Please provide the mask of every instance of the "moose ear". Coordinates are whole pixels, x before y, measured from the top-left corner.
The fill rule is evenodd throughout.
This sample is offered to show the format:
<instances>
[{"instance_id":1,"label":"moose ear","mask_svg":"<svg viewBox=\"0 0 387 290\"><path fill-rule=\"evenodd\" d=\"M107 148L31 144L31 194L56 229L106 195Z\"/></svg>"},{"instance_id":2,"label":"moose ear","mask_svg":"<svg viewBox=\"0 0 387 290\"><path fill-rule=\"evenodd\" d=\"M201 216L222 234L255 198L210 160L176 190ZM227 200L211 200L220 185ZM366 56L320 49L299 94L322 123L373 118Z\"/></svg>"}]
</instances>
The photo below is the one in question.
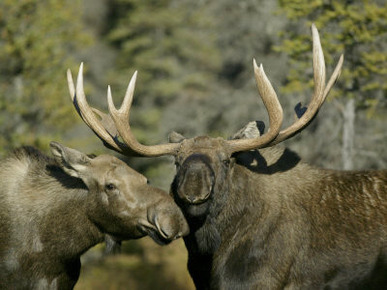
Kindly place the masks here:
<instances>
[{"instance_id":1,"label":"moose ear","mask_svg":"<svg viewBox=\"0 0 387 290\"><path fill-rule=\"evenodd\" d=\"M90 163L91 158L90 158L85 154L74 149L69 148L62 145L56 142L50 142L51 151L55 159L59 164L65 172L74 177L81 178L82 173L86 171Z\"/></svg>"},{"instance_id":2,"label":"moose ear","mask_svg":"<svg viewBox=\"0 0 387 290\"><path fill-rule=\"evenodd\" d=\"M256 138L262 135L264 131L265 127L265 124L261 121L254 121L250 122L241 129L230 138L230 139L234 140L235 139L245 139Z\"/></svg>"},{"instance_id":3,"label":"moose ear","mask_svg":"<svg viewBox=\"0 0 387 290\"><path fill-rule=\"evenodd\" d=\"M187 139L184 136L174 131L173 131L168 135L168 139L170 143L179 143L185 139Z\"/></svg>"}]
</instances>

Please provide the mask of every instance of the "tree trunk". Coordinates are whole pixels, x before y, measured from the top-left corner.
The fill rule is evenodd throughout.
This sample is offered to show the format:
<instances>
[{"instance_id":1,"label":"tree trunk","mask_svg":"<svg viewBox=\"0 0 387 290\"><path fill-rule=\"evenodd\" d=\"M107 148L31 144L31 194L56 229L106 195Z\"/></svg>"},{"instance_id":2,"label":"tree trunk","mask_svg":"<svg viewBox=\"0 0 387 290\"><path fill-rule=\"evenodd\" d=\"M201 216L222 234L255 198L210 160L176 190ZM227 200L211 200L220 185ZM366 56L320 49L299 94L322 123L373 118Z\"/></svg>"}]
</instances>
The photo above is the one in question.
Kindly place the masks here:
<instances>
[{"instance_id":1,"label":"tree trunk","mask_svg":"<svg viewBox=\"0 0 387 290\"><path fill-rule=\"evenodd\" d=\"M351 170L354 168L353 163L353 152L355 132L355 103L354 99L349 99L345 105L343 111L343 131L342 156L343 170Z\"/></svg>"}]
</instances>

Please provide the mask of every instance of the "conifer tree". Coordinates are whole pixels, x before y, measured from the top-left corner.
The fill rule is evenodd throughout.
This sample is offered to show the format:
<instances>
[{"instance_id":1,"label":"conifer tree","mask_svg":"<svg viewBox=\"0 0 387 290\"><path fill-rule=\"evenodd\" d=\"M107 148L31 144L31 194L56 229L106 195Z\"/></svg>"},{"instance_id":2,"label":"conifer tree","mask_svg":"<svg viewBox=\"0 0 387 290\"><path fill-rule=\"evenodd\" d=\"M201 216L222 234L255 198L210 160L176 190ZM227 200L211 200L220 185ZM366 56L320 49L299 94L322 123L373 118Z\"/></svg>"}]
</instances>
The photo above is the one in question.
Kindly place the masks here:
<instances>
[{"instance_id":1,"label":"conifer tree","mask_svg":"<svg viewBox=\"0 0 387 290\"><path fill-rule=\"evenodd\" d=\"M71 65L70 56L74 55L75 48L85 44L91 39L81 32L81 6L79 1L43 0L22 0L18 1L4 0L0 2L0 152L24 144L35 145L39 147L48 147L48 141L60 135L68 125L78 119L71 114L72 108L70 104L65 76L65 69Z\"/></svg>"},{"instance_id":2,"label":"conifer tree","mask_svg":"<svg viewBox=\"0 0 387 290\"><path fill-rule=\"evenodd\" d=\"M386 94L387 85L385 79L387 72L386 62L387 58L386 49L386 33L387 21L386 17L387 9L383 2L364 0L349 1L295 0L280 0L281 10L290 21L288 28L282 35L284 42L277 48L290 56L291 69L285 90L290 92L301 91L305 89L305 85L312 87L310 64L311 60L311 47L309 26L314 22L322 34L321 39L326 61L328 67L332 67L342 52L345 56L345 61L340 80L331 95L340 98L355 99L357 106L372 108L378 102L382 105L387 105ZM309 74L304 73L309 70Z\"/></svg>"},{"instance_id":3,"label":"conifer tree","mask_svg":"<svg viewBox=\"0 0 387 290\"><path fill-rule=\"evenodd\" d=\"M127 0L112 0L111 5L111 22L107 34L107 41L116 48L117 53L115 71L111 74L109 83L113 85L113 97L117 105L124 94L125 86L136 69L138 72L135 94L131 116L132 129L140 142L147 144L166 142L167 134L172 130L179 130L164 123L173 122L167 109L179 103L178 108L174 108L172 114L180 113L185 116L184 124L195 124L196 120L192 120L187 117L194 109L187 104L199 103L202 99L211 97L211 93L220 64L220 58L215 42L215 32L211 29L212 23L205 11L200 9L189 9L186 1L166 0L157 1ZM153 161L150 167L146 160L137 160L133 166L140 168L149 178L162 176L159 186L169 186L165 168L161 169L164 161L160 159L160 164Z\"/></svg>"},{"instance_id":4,"label":"conifer tree","mask_svg":"<svg viewBox=\"0 0 387 290\"><path fill-rule=\"evenodd\" d=\"M310 67L311 59L311 51L310 32L307 28L314 22L322 34L321 40L327 66L332 69L340 54L344 53L345 57L342 73L338 82L331 93L329 98L337 100L336 103L343 116L342 161L343 169L353 169L355 126L356 109L367 109L369 116L373 114L376 108L386 107L387 103L386 93L387 87L385 80L387 72L386 61L387 57L386 50L386 33L387 21L386 17L387 9L383 1L358 0L354 1L290 0L280 0L281 12L285 14L290 21L286 31L282 34L283 42L277 49L290 55L290 71L284 91L288 93L301 92L313 86L312 71Z\"/></svg>"}]
</instances>

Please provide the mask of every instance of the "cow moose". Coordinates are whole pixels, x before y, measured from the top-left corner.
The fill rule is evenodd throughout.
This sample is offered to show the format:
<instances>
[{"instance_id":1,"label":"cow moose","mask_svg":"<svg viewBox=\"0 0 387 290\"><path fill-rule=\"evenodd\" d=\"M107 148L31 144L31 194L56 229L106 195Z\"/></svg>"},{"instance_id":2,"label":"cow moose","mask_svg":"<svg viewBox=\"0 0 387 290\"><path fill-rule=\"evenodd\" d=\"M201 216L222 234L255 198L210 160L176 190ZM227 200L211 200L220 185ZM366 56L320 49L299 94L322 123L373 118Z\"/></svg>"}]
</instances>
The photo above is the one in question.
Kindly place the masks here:
<instances>
[{"instance_id":1,"label":"cow moose","mask_svg":"<svg viewBox=\"0 0 387 290\"><path fill-rule=\"evenodd\" d=\"M106 235L117 241L139 238L148 235L159 244L166 244L188 233L189 229L182 212L166 192L148 185L145 177L128 166L118 158L108 155L93 157L55 142L50 142L53 159L32 147L24 147L17 149L0 163L0 289L72 289L78 279L80 271L80 256L91 247L103 241Z\"/></svg>"},{"instance_id":2,"label":"cow moose","mask_svg":"<svg viewBox=\"0 0 387 290\"><path fill-rule=\"evenodd\" d=\"M171 192L177 204L181 207L190 227L190 232L184 239L188 252L188 269L198 289L387 289L387 170L354 172L330 170L313 167L301 161L297 154L277 144L295 135L305 128L314 118L340 73L343 60L342 55L331 77L326 84L324 57L317 28L312 24L313 52L314 92L306 111L288 128L281 130L283 115L277 96L262 67L253 62L257 86L269 116L270 127L266 134L261 134L256 122L251 122L231 139L215 138L204 136L186 138L174 132L169 135L169 143L156 145L144 145L139 143L131 131L129 117L137 72L132 76L121 109L115 108L109 86L107 96L109 116L88 105L83 92L82 65L79 72L76 96L73 100L78 111L86 123L108 147L121 153L152 157L167 155L174 155L177 172L171 186ZM75 91L70 81L70 90Z\"/></svg>"}]
</instances>

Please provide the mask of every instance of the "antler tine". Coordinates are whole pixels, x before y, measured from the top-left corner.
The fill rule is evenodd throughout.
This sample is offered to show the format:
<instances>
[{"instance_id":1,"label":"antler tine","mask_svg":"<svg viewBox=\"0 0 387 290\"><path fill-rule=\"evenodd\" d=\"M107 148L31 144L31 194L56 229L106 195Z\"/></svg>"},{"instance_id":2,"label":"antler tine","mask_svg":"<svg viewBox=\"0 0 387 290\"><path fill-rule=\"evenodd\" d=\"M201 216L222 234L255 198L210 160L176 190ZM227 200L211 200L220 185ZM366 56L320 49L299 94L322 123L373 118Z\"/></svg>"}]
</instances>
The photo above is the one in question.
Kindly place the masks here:
<instances>
[{"instance_id":1,"label":"antler tine","mask_svg":"<svg viewBox=\"0 0 387 290\"><path fill-rule=\"evenodd\" d=\"M313 49L313 56L314 88L314 93L306 111L297 121L287 128L279 132L282 121L282 109L278 101L277 96L273 88L263 70L262 65L258 68L254 59L254 70L259 92L269 113L270 128L267 133L260 137L249 139L233 140L229 141L233 152L242 151L272 146L281 142L295 135L307 126L318 112L319 109L325 100L331 88L339 76L343 62L343 56L342 54L335 69L327 84L326 79L325 62L318 31L315 25L312 25Z\"/></svg>"},{"instance_id":2,"label":"antler tine","mask_svg":"<svg viewBox=\"0 0 387 290\"><path fill-rule=\"evenodd\" d=\"M267 133L259 137L250 139L244 139L232 140L228 141L230 148L232 152L244 151L259 148L265 147L269 143L278 135L282 124L283 118L283 111L276 94L263 69L262 64L258 67L254 58L253 63L255 76L259 93L268 112L269 116L270 127Z\"/></svg>"},{"instance_id":3,"label":"antler tine","mask_svg":"<svg viewBox=\"0 0 387 290\"><path fill-rule=\"evenodd\" d=\"M105 128L95 115L94 112L103 113L96 109L89 106L86 99L83 86L83 63L81 63L78 74L76 88L75 88L71 72L68 68L67 73L67 77L69 90L72 101L74 106L76 110L87 126L91 128L94 133L98 136L109 149L112 149L120 153L128 153L130 150L126 146L126 145L113 138L112 136Z\"/></svg>"},{"instance_id":4,"label":"antler tine","mask_svg":"<svg viewBox=\"0 0 387 290\"><path fill-rule=\"evenodd\" d=\"M119 110L117 110L114 104L112 97L110 86L108 86L107 100L108 104L109 111L112 117L119 115L122 115L122 119L129 120L130 114L130 110L133 98L134 91L135 87L135 83L137 78L137 72L136 70L132 77L127 88L123 102Z\"/></svg>"},{"instance_id":5,"label":"antler tine","mask_svg":"<svg viewBox=\"0 0 387 290\"><path fill-rule=\"evenodd\" d=\"M318 31L315 25L313 23L312 26L313 50L313 60L314 86L314 93L311 101L309 106L316 104L317 108L320 103L322 104L324 100L324 93L326 78L326 74L325 61L323 52L320 40ZM317 100L319 101L317 104Z\"/></svg>"},{"instance_id":6,"label":"antler tine","mask_svg":"<svg viewBox=\"0 0 387 290\"><path fill-rule=\"evenodd\" d=\"M74 106L77 112L83 121L86 123L86 122L81 113L77 104L76 99L77 99L76 97L75 88L72 76L70 69L67 69L67 76L68 86L70 94L71 99Z\"/></svg>"},{"instance_id":7,"label":"antler tine","mask_svg":"<svg viewBox=\"0 0 387 290\"><path fill-rule=\"evenodd\" d=\"M327 85L325 83L325 62L320 40L318 31L314 24L312 25L313 45L313 59L314 81L315 82L314 89L314 93L306 111L297 121L287 128L281 131L278 135L268 146L271 146L279 143L295 135L305 128L311 121L318 112L319 109L324 102L331 88L339 76L343 62L343 56L341 56L339 61Z\"/></svg>"},{"instance_id":8,"label":"antler tine","mask_svg":"<svg viewBox=\"0 0 387 290\"><path fill-rule=\"evenodd\" d=\"M67 69L67 76L68 86L70 94L70 95L72 102L74 102L75 94L75 88L72 76L71 70L69 69Z\"/></svg>"},{"instance_id":9,"label":"antler tine","mask_svg":"<svg viewBox=\"0 0 387 290\"><path fill-rule=\"evenodd\" d=\"M324 102L326 98L330 91L330 90L337 80L339 78L344 59L344 55L342 54L341 54L338 62L328 82L324 91L324 93L323 102Z\"/></svg>"},{"instance_id":10,"label":"antler tine","mask_svg":"<svg viewBox=\"0 0 387 290\"><path fill-rule=\"evenodd\" d=\"M122 104L119 110L117 110L113 102L110 86L108 87L107 100L108 104L109 112L121 137L128 147L139 155L153 157L165 155L175 155L177 151L181 144L170 143L150 146L144 145L139 143L136 138L133 134L129 122L130 110L132 102L135 86L137 75L137 70L133 75L130 81Z\"/></svg>"}]
</instances>

